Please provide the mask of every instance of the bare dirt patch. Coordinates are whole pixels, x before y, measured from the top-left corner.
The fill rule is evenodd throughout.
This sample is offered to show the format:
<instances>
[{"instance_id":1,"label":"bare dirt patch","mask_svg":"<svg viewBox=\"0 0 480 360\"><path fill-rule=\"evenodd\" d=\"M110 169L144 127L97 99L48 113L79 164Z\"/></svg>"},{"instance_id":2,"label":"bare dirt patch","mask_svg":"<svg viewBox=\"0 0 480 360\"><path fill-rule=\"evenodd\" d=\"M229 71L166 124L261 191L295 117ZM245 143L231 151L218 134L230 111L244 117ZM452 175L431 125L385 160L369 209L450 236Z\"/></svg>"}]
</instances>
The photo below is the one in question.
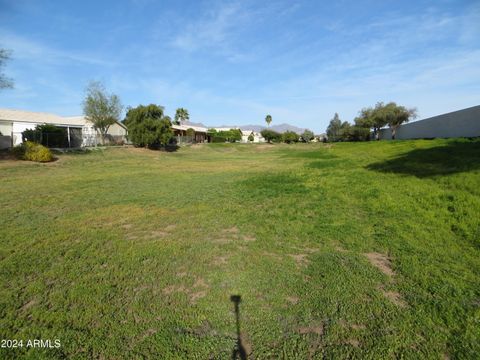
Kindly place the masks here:
<instances>
[{"instance_id":1,"label":"bare dirt patch","mask_svg":"<svg viewBox=\"0 0 480 360\"><path fill-rule=\"evenodd\" d=\"M287 296L286 298L287 302L293 305L294 305L298 304L299 300L299 298L295 296Z\"/></svg>"},{"instance_id":2,"label":"bare dirt patch","mask_svg":"<svg viewBox=\"0 0 480 360\"><path fill-rule=\"evenodd\" d=\"M247 357L248 359L252 353L252 349L253 350L251 342L249 338L245 333L241 332L240 337L240 343L243 347L244 350Z\"/></svg>"},{"instance_id":3,"label":"bare dirt patch","mask_svg":"<svg viewBox=\"0 0 480 360\"><path fill-rule=\"evenodd\" d=\"M227 255L223 256L219 256L214 258L213 260L213 264L219 266L224 265L228 263L229 256Z\"/></svg>"},{"instance_id":4,"label":"bare dirt patch","mask_svg":"<svg viewBox=\"0 0 480 360\"><path fill-rule=\"evenodd\" d=\"M358 347L360 346L360 342L358 340L354 339L350 339L346 341L346 344L350 345L354 347Z\"/></svg>"},{"instance_id":5,"label":"bare dirt patch","mask_svg":"<svg viewBox=\"0 0 480 360\"><path fill-rule=\"evenodd\" d=\"M382 290L383 295L388 299L394 303L396 305L402 308L408 307L407 306L407 304L403 298L401 294L395 291L388 291Z\"/></svg>"},{"instance_id":6,"label":"bare dirt patch","mask_svg":"<svg viewBox=\"0 0 480 360\"><path fill-rule=\"evenodd\" d=\"M309 255L305 254L289 254L289 256L293 258L298 266L307 266L309 263L310 262L307 257Z\"/></svg>"},{"instance_id":7,"label":"bare dirt patch","mask_svg":"<svg viewBox=\"0 0 480 360\"><path fill-rule=\"evenodd\" d=\"M318 324L320 325L313 325L305 327L299 327L298 329L299 333L303 335L308 334L315 334L320 336L323 335L324 331L324 327L323 324Z\"/></svg>"},{"instance_id":8,"label":"bare dirt patch","mask_svg":"<svg viewBox=\"0 0 480 360\"><path fill-rule=\"evenodd\" d=\"M177 273L176 272L176 276L181 278L186 276L189 274L185 271L181 271Z\"/></svg>"},{"instance_id":9,"label":"bare dirt patch","mask_svg":"<svg viewBox=\"0 0 480 360\"><path fill-rule=\"evenodd\" d=\"M170 232L176 229L176 225L175 224L171 224L167 226L163 229L167 232Z\"/></svg>"},{"instance_id":10,"label":"bare dirt patch","mask_svg":"<svg viewBox=\"0 0 480 360\"><path fill-rule=\"evenodd\" d=\"M244 237L243 235L243 240L247 242L257 241L256 240L256 238L252 236L245 235Z\"/></svg>"},{"instance_id":11,"label":"bare dirt patch","mask_svg":"<svg viewBox=\"0 0 480 360\"><path fill-rule=\"evenodd\" d=\"M29 301L23 305L20 309L21 311L25 311L37 304L37 301L34 299L33 299Z\"/></svg>"},{"instance_id":12,"label":"bare dirt patch","mask_svg":"<svg viewBox=\"0 0 480 360\"><path fill-rule=\"evenodd\" d=\"M351 324L350 327L355 330L362 330L366 329L366 326L362 324Z\"/></svg>"},{"instance_id":13,"label":"bare dirt patch","mask_svg":"<svg viewBox=\"0 0 480 360\"><path fill-rule=\"evenodd\" d=\"M142 341L158 332L156 331L158 330L151 328L149 329L147 329L140 337L140 341Z\"/></svg>"},{"instance_id":14,"label":"bare dirt patch","mask_svg":"<svg viewBox=\"0 0 480 360\"><path fill-rule=\"evenodd\" d=\"M239 229L235 226L227 229L222 230L222 233L225 234L237 234L239 231Z\"/></svg>"},{"instance_id":15,"label":"bare dirt patch","mask_svg":"<svg viewBox=\"0 0 480 360\"><path fill-rule=\"evenodd\" d=\"M150 231L149 237L154 238L164 237L168 235L169 233L165 231L160 230Z\"/></svg>"},{"instance_id":16,"label":"bare dirt patch","mask_svg":"<svg viewBox=\"0 0 480 360\"><path fill-rule=\"evenodd\" d=\"M166 295L168 295L179 292L186 292L186 290L184 286L182 285L170 285L166 287L161 291Z\"/></svg>"},{"instance_id":17,"label":"bare dirt patch","mask_svg":"<svg viewBox=\"0 0 480 360\"><path fill-rule=\"evenodd\" d=\"M195 292L190 294L190 303L192 304L196 304L197 301L202 298L206 296L207 292L203 290L201 291Z\"/></svg>"},{"instance_id":18,"label":"bare dirt patch","mask_svg":"<svg viewBox=\"0 0 480 360\"><path fill-rule=\"evenodd\" d=\"M190 302L191 304L195 304L199 299L205 297L207 294L207 290L209 286L205 281L204 279L199 277L192 286L192 288L187 291L187 293L190 297Z\"/></svg>"},{"instance_id":19,"label":"bare dirt patch","mask_svg":"<svg viewBox=\"0 0 480 360\"><path fill-rule=\"evenodd\" d=\"M395 274L392 268L390 259L384 254L376 252L369 252L371 253L366 253L364 254L373 266L374 266L386 275L392 278Z\"/></svg>"},{"instance_id":20,"label":"bare dirt patch","mask_svg":"<svg viewBox=\"0 0 480 360\"><path fill-rule=\"evenodd\" d=\"M256 241L256 237L249 235L241 235L239 230L238 227L234 226L233 227L221 230L220 237L212 240L212 242L219 244L226 244L234 242L251 242Z\"/></svg>"}]
</instances>

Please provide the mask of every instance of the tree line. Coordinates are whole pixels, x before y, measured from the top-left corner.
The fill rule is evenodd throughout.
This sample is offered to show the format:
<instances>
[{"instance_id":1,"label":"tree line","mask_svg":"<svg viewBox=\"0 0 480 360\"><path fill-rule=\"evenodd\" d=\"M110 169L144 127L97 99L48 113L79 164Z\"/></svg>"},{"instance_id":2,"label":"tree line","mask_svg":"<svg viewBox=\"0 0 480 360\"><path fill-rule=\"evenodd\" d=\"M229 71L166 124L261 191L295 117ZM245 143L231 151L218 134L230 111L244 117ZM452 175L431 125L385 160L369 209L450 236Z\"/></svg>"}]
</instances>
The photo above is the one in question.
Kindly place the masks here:
<instances>
[{"instance_id":1,"label":"tree line","mask_svg":"<svg viewBox=\"0 0 480 360\"><path fill-rule=\"evenodd\" d=\"M351 124L347 121L341 121L337 112L328 125L326 133L329 141L333 142L342 141L367 141L371 139L373 132L373 138L379 141L379 133L380 129L388 125L391 130L392 139L395 139L398 128L403 124L417 117L417 111L414 107L409 109L403 106L398 105L394 102L390 102L386 104L379 102L373 107L363 108L354 120L354 124Z\"/></svg>"},{"instance_id":2,"label":"tree line","mask_svg":"<svg viewBox=\"0 0 480 360\"><path fill-rule=\"evenodd\" d=\"M127 107L125 117L122 121L128 129L128 138L135 146L153 148L165 147L172 142L173 136L172 124L178 125L189 119L188 109L178 108L173 121L165 112L164 107L156 104L149 105L140 105L136 107ZM120 101L117 95L108 93L102 83L93 81L87 87L86 92L86 96L83 102L83 111L85 116L93 125L94 129L100 133L104 142L110 126L120 121L120 117L123 110L123 106Z\"/></svg>"}]
</instances>

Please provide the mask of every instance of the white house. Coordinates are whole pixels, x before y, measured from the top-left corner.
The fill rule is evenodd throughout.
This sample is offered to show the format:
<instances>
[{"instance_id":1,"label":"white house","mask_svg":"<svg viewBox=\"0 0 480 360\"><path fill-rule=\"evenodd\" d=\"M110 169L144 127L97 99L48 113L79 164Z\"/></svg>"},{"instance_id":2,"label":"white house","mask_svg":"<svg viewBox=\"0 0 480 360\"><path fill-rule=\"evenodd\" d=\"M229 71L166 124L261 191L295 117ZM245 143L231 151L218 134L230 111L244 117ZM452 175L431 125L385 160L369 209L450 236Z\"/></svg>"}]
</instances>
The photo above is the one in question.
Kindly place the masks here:
<instances>
[{"instance_id":1,"label":"white house","mask_svg":"<svg viewBox=\"0 0 480 360\"><path fill-rule=\"evenodd\" d=\"M37 125L46 124L54 125L66 129L66 142L71 147L89 146L96 145L96 142L99 138L99 133L94 130L92 123L82 116L64 117L52 113L36 112L0 108L0 130L2 138L9 137L10 146L18 145L22 143L22 132L28 129L34 129ZM126 141L127 129L122 123L116 123L109 128L108 132L109 138L113 141ZM2 141L3 145L9 142Z\"/></svg>"},{"instance_id":2,"label":"white house","mask_svg":"<svg viewBox=\"0 0 480 360\"><path fill-rule=\"evenodd\" d=\"M173 132L179 144L187 142L188 143L194 142L195 143L199 143L208 142L208 129L204 127L194 125L186 124L178 124L180 125L173 124L172 127ZM186 135L188 129L194 129L194 135L190 137Z\"/></svg>"},{"instance_id":3,"label":"white house","mask_svg":"<svg viewBox=\"0 0 480 360\"><path fill-rule=\"evenodd\" d=\"M242 132L242 141L243 143L247 143L250 142L248 138L251 136L249 135L253 135L253 141L254 143L258 143L265 142L265 140L261 134L252 130L241 130Z\"/></svg>"}]
</instances>

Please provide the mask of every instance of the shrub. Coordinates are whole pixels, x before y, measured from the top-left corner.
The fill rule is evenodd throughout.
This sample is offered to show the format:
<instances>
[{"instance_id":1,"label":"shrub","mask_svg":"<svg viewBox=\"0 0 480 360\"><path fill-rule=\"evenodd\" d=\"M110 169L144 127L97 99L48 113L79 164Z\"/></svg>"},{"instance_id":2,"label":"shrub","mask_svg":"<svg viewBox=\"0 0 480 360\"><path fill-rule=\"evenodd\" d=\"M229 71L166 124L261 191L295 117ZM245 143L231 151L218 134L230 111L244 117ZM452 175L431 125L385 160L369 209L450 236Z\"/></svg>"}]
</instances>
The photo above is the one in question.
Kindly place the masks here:
<instances>
[{"instance_id":1,"label":"shrub","mask_svg":"<svg viewBox=\"0 0 480 360\"><path fill-rule=\"evenodd\" d=\"M281 139L281 134L272 130L268 129L265 129L261 131L261 133L262 137L270 143L270 142L274 141L274 142L282 140Z\"/></svg>"},{"instance_id":2,"label":"shrub","mask_svg":"<svg viewBox=\"0 0 480 360\"><path fill-rule=\"evenodd\" d=\"M215 136L220 138L224 138L226 140L224 141L233 142L241 141L242 137L242 133L241 130L237 129L229 129L231 130L223 131L218 131Z\"/></svg>"},{"instance_id":3,"label":"shrub","mask_svg":"<svg viewBox=\"0 0 480 360\"><path fill-rule=\"evenodd\" d=\"M227 142L227 139L225 137L221 136L213 136L211 139L212 142L215 143L223 143Z\"/></svg>"},{"instance_id":4,"label":"shrub","mask_svg":"<svg viewBox=\"0 0 480 360\"><path fill-rule=\"evenodd\" d=\"M43 145L36 143L28 141L20 145L16 146L12 149L12 153L18 158L25 160L37 162L48 162L53 161L53 155L51 151Z\"/></svg>"},{"instance_id":5,"label":"shrub","mask_svg":"<svg viewBox=\"0 0 480 360\"><path fill-rule=\"evenodd\" d=\"M299 140L299 135L294 132L290 131L287 131L282 134L282 140L286 143L298 142Z\"/></svg>"}]
</instances>

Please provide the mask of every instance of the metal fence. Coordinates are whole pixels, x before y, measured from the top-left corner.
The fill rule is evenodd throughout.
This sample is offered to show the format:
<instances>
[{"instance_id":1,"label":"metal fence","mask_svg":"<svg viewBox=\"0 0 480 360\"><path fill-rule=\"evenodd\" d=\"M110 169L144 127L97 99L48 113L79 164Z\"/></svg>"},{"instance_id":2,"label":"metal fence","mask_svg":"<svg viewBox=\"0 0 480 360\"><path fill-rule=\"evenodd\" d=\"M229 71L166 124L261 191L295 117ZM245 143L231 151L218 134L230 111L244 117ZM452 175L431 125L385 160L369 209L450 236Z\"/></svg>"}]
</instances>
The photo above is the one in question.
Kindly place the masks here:
<instances>
[{"instance_id":1,"label":"metal fence","mask_svg":"<svg viewBox=\"0 0 480 360\"><path fill-rule=\"evenodd\" d=\"M107 135L104 140L100 134L82 134L81 129L74 129L70 128L70 131L50 133L51 132L33 133L29 134L29 136L23 136L21 132L13 132L13 145L18 144L24 141L31 141L39 143L50 148L72 148L117 145L123 145L128 143L126 137L121 135Z\"/></svg>"},{"instance_id":2,"label":"metal fence","mask_svg":"<svg viewBox=\"0 0 480 360\"><path fill-rule=\"evenodd\" d=\"M176 142L178 145L187 144L193 144L197 143L195 136L175 136L174 138Z\"/></svg>"},{"instance_id":3,"label":"metal fence","mask_svg":"<svg viewBox=\"0 0 480 360\"><path fill-rule=\"evenodd\" d=\"M98 134L83 134L83 146L86 147L98 146L109 145L122 145L130 143L126 137L127 136L119 135L113 135L107 134L105 138Z\"/></svg>"}]
</instances>

